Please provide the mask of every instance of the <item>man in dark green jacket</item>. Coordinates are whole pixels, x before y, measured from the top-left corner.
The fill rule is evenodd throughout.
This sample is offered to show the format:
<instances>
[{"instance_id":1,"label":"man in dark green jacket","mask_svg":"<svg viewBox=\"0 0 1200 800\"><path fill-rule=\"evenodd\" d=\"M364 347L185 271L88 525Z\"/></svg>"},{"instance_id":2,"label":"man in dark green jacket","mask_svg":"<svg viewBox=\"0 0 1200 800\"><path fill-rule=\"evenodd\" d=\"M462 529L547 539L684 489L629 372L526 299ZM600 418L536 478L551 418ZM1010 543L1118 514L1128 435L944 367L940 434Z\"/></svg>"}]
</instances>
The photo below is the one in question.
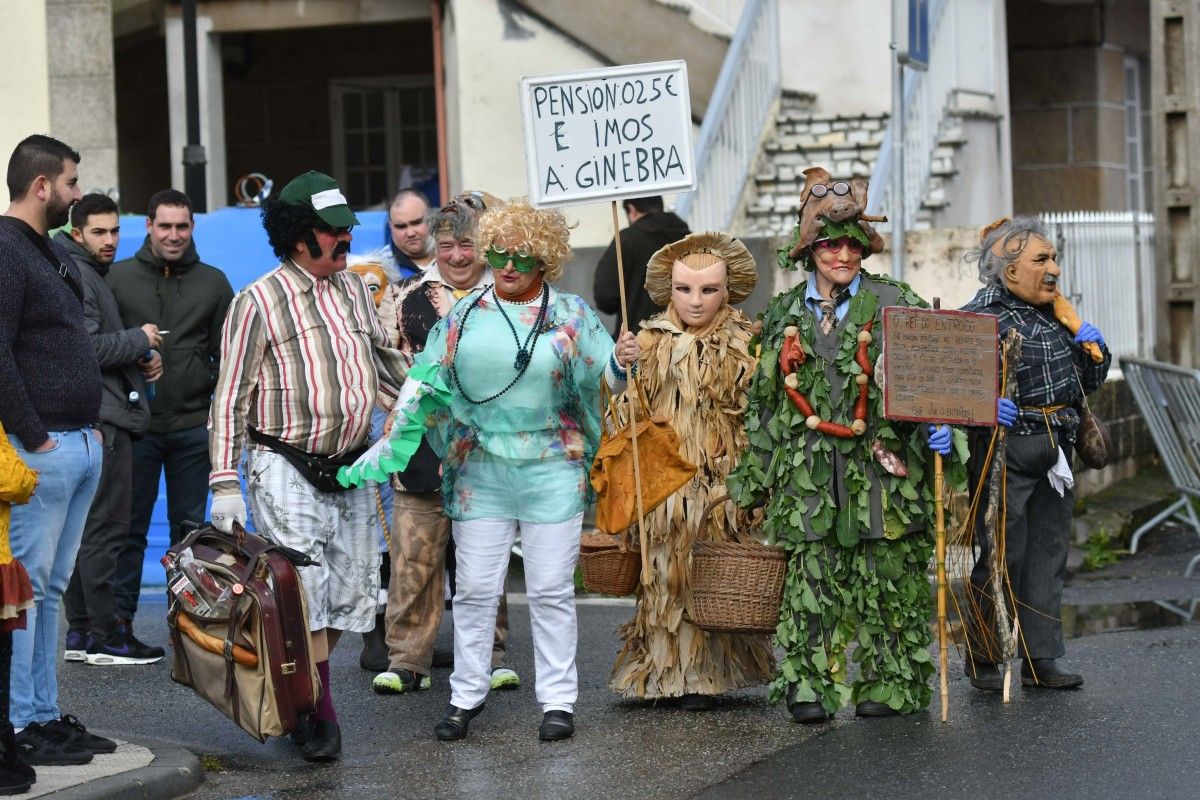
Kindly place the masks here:
<instances>
[{"instance_id":1,"label":"man in dark green jacket","mask_svg":"<svg viewBox=\"0 0 1200 800\"><path fill-rule=\"evenodd\" d=\"M181 538L183 521L205 521L209 468L207 421L211 395L218 375L221 328L234 292L223 272L200 261L192 238L193 220L191 200L183 193L169 188L156 193L149 202L145 242L134 257L114 264L107 276L126 328L155 323L161 333L162 375L150 400L151 418L148 435L134 444L131 532L118 560L117 617L131 622L137 608L141 571L152 510L158 496L160 473L166 471L168 517L172 544Z\"/></svg>"}]
</instances>

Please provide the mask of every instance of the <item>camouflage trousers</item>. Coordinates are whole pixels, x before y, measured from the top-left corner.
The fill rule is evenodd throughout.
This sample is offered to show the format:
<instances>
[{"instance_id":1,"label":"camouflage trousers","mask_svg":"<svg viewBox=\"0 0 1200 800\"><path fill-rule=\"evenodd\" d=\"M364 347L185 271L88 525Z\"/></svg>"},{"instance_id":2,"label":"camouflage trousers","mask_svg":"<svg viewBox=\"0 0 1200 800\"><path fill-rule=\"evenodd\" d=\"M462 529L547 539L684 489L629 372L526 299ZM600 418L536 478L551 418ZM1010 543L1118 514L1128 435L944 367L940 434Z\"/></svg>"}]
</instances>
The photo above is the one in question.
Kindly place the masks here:
<instances>
[{"instance_id":1,"label":"camouflage trousers","mask_svg":"<svg viewBox=\"0 0 1200 800\"><path fill-rule=\"evenodd\" d=\"M450 539L451 521L444 515L441 491L423 493L397 491L395 495L392 530L389 548L391 567L385 620L386 630L385 640L389 650L389 669L406 669L422 675L431 675L433 649L445 605L445 572L447 547ZM493 669L503 664L508 627L506 597L502 595L498 611L492 658Z\"/></svg>"}]
</instances>

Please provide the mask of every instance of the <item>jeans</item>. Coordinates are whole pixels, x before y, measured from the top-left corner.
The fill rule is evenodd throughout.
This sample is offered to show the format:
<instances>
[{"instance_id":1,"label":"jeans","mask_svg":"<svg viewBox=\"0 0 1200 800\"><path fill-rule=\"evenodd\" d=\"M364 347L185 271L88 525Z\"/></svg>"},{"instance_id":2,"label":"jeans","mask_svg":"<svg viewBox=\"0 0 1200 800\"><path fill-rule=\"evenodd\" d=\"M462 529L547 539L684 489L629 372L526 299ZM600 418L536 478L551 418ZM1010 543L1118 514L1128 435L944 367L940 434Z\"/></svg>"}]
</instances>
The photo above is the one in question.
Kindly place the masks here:
<instances>
[{"instance_id":1,"label":"jeans","mask_svg":"<svg viewBox=\"0 0 1200 800\"><path fill-rule=\"evenodd\" d=\"M105 424L104 460L99 485L85 524L74 571L62 600L69 628L89 632L97 640L109 642L116 632L114 589L118 554L129 536L131 492L130 485L132 440L128 431Z\"/></svg>"},{"instance_id":2,"label":"jeans","mask_svg":"<svg viewBox=\"0 0 1200 800\"><path fill-rule=\"evenodd\" d=\"M25 566L33 587L35 605L27 611L27 628L14 631L11 682L11 721L18 729L34 722L43 723L61 717L57 702L57 678L56 673L60 598L66 588L74 566L86 518L101 475L103 455L98 432L88 428L50 433L57 446L48 452L27 452L15 435L8 438L26 465L40 473L36 492L28 504L13 506L10 536L13 556Z\"/></svg>"},{"instance_id":3,"label":"jeans","mask_svg":"<svg viewBox=\"0 0 1200 800\"><path fill-rule=\"evenodd\" d=\"M208 450L208 433L205 425L167 433L150 433L133 444L132 501L130 530L118 557L114 590L117 617L131 621L136 613L141 584L142 569L152 512L158 497L160 476L165 467L170 543L177 543L183 536L182 525L183 521L205 522L210 466Z\"/></svg>"}]
</instances>

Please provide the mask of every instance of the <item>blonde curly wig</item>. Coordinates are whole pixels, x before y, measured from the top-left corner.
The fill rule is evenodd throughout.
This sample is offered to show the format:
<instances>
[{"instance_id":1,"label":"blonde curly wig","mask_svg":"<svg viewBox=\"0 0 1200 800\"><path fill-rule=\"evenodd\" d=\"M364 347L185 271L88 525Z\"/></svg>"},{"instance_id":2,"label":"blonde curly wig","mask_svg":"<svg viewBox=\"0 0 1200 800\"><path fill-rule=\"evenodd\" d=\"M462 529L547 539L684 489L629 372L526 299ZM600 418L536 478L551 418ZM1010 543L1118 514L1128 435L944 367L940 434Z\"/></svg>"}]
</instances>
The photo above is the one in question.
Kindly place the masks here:
<instances>
[{"instance_id":1,"label":"blonde curly wig","mask_svg":"<svg viewBox=\"0 0 1200 800\"><path fill-rule=\"evenodd\" d=\"M545 280L552 282L558 280L563 275L563 265L574 256L569 244L569 228L562 213L551 209L534 209L525 197L509 200L497 207L489 207L480 219L477 240L483 252L490 248L500 239L524 241L526 250L536 256L543 267Z\"/></svg>"}]
</instances>

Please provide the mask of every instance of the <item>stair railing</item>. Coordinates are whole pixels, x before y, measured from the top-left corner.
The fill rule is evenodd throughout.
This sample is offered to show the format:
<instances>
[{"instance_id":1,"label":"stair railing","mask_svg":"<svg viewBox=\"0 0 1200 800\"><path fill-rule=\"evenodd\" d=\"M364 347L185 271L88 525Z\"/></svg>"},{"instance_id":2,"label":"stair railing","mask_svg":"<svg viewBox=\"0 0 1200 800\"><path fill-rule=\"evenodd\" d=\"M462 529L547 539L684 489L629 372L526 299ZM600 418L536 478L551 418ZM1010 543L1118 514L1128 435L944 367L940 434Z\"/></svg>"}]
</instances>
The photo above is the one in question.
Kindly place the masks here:
<instances>
[{"instance_id":1,"label":"stair railing","mask_svg":"<svg viewBox=\"0 0 1200 800\"><path fill-rule=\"evenodd\" d=\"M780 90L780 68L778 14L778 0L748 0L744 7L702 122L695 150L696 190L679 196L675 212L688 221L693 230L728 230L733 221L759 149L764 129L775 106Z\"/></svg>"},{"instance_id":2,"label":"stair railing","mask_svg":"<svg viewBox=\"0 0 1200 800\"><path fill-rule=\"evenodd\" d=\"M994 69L992 24L994 0L957 0L953 3L931 0L929 7L929 63L927 71L905 69L903 92L904 102L904 136L903 143L904 175L903 200L906 221L911 228L928 191L935 152L958 88L994 95L996 78ZM892 197L892 175L896 166L894 136L895 126L890 122L881 143L880 153L871 179L872 195L868 202L868 213L895 215L899 208Z\"/></svg>"}]
</instances>

